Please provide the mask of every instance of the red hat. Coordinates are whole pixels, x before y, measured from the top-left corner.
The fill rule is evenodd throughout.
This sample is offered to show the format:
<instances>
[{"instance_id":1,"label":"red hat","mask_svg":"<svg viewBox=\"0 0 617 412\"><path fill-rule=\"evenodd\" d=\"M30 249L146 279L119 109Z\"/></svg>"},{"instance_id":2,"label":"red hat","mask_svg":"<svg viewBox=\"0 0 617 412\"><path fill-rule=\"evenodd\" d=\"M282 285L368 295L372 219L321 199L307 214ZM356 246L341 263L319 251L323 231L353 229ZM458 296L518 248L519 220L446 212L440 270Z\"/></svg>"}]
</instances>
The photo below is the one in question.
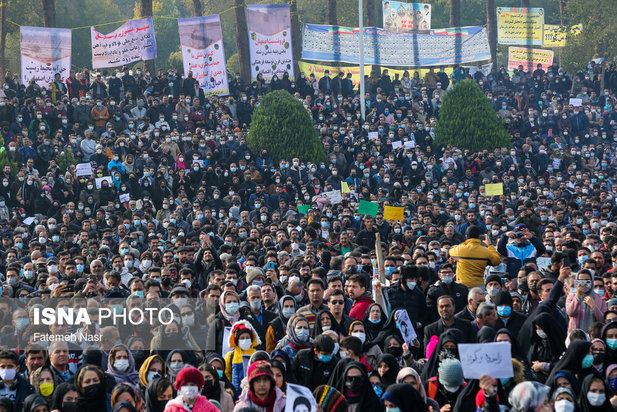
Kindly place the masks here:
<instances>
[{"instance_id":1,"label":"red hat","mask_svg":"<svg viewBox=\"0 0 617 412\"><path fill-rule=\"evenodd\" d=\"M187 383L193 383L199 387L199 391L204 386L205 380L202 373L197 368L193 367L185 367L177 374L175 383L174 387L178 390Z\"/></svg>"},{"instance_id":2,"label":"red hat","mask_svg":"<svg viewBox=\"0 0 617 412\"><path fill-rule=\"evenodd\" d=\"M269 363L265 361L257 361L249 366L248 374L248 378L249 384L255 379L260 376L268 376L274 385L275 383L273 372Z\"/></svg>"}]
</instances>

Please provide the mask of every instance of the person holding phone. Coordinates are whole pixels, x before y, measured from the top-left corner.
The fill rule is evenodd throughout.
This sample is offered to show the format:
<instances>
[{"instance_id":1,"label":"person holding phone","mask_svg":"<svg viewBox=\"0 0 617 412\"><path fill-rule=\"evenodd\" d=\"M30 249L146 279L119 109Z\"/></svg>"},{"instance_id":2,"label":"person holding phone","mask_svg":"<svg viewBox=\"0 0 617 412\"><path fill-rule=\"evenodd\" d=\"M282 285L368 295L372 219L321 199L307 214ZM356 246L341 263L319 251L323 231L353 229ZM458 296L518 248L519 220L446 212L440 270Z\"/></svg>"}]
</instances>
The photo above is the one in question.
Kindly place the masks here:
<instances>
[{"instance_id":1,"label":"person holding phone","mask_svg":"<svg viewBox=\"0 0 617 412\"><path fill-rule=\"evenodd\" d=\"M532 234L525 224L521 223L515 226L513 231L509 231L503 234L498 241L497 250L500 254L506 258L506 270L510 278L516 277L520 269L527 263L535 263L538 256L542 256L545 253L546 249L542 241ZM512 242L509 241L511 238Z\"/></svg>"}]
</instances>

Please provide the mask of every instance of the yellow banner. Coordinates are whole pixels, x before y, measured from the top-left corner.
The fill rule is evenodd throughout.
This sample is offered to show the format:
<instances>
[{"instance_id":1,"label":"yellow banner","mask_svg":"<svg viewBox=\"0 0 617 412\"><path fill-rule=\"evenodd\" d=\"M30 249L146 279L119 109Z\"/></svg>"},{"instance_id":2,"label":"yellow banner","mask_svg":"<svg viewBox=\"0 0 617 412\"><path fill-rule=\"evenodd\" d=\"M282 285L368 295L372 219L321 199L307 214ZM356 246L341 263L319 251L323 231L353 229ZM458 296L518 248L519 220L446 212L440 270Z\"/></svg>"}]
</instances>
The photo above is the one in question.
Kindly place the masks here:
<instances>
[{"instance_id":1,"label":"yellow banner","mask_svg":"<svg viewBox=\"0 0 617 412\"><path fill-rule=\"evenodd\" d=\"M540 8L520 8L498 7L496 11L497 15L497 23L498 43L504 45L517 45L542 46L543 42L544 26L544 9Z\"/></svg>"},{"instance_id":2,"label":"yellow banner","mask_svg":"<svg viewBox=\"0 0 617 412\"><path fill-rule=\"evenodd\" d=\"M558 25L554 25L544 24L544 30L543 47L557 48L566 46L568 40L582 32L583 24L579 24L571 27L569 31L564 27Z\"/></svg>"}]
</instances>

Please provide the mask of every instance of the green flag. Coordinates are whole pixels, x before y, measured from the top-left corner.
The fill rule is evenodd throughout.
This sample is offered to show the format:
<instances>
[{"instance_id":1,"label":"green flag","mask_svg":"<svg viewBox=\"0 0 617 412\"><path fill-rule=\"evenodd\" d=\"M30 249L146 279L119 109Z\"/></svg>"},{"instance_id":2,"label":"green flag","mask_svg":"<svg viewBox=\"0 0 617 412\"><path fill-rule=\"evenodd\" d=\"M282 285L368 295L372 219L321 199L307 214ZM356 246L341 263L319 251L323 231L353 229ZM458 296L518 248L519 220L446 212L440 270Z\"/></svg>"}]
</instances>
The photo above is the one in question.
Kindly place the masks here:
<instances>
[{"instance_id":1,"label":"green flag","mask_svg":"<svg viewBox=\"0 0 617 412\"><path fill-rule=\"evenodd\" d=\"M375 217L377 213L379 208L379 204L368 201L363 200L361 199L359 204L358 211L359 214L369 215Z\"/></svg>"},{"instance_id":2,"label":"green flag","mask_svg":"<svg viewBox=\"0 0 617 412\"><path fill-rule=\"evenodd\" d=\"M298 212L299 212L304 215L306 215L311 206L309 205L298 205Z\"/></svg>"}]
</instances>

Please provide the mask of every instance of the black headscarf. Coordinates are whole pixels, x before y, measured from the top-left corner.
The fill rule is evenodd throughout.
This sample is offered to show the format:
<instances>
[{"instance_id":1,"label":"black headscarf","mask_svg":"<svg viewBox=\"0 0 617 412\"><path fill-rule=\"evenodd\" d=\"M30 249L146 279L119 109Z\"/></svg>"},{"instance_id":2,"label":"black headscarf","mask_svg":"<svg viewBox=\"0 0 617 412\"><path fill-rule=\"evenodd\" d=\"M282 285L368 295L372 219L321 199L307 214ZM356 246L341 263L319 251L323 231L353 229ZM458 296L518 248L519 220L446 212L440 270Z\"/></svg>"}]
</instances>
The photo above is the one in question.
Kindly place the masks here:
<instances>
[{"instance_id":1,"label":"black headscarf","mask_svg":"<svg viewBox=\"0 0 617 412\"><path fill-rule=\"evenodd\" d=\"M124 402L120 402L115 405L113 409L113 412L120 412L121 409L126 408L130 411L128 412L137 412L137 411L134 405L129 402L125 401Z\"/></svg>"},{"instance_id":2,"label":"black headscarf","mask_svg":"<svg viewBox=\"0 0 617 412\"><path fill-rule=\"evenodd\" d=\"M576 377L578 376L579 383L585 375L592 373L597 370L592 366L588 368L582 368L582 359L588 354L592 343L587 341L577 340L571 342L568 348L564 354L555 365L546 382L547 386L552 386L556 375L558 371L566 370L572 373Z\"/></svg>"},{"instance_id":3,"label":"black headscarf","mask_svg":"<svg viewBox=\"0 0 617 412\"><path fill-rule=\"evenodd\" d=\"M362 320L365 326L366 340L369 341L374 341L382 330L388 319L382 307L377 303L373 303L368 307ZM380 319L378 323L374 323L369 320L369 316L371 309L376 306L380 308L381 314Z\"/></svg>"},{"instance_id":4,"label":"black headscarf","mask_svg":"<svg viewBox=\"0 0 617 412\"><path fill-rule=\"evenodd\" d=\"M495 339L496 334L495 330L491 327L489 326L483 326L477 333L477 339L478 343L482 343L493 342Z\"/></svg>"},{"instance_id":5,"label":"black headscarf","mask_svg":"<svg viewBox=\"0 0 617 412\"><path fill-rule=\"evenodd\" d=\"M396 323L395 316L397 310L393 310L392 312L376 337L372 342L379 345L383 349L385 343L386 337L391 335L395 335L399 337L400 341L404 341L403 337ZM363 322L365 325L365 331L366 329L366 324L371 322L365 321L367 322ZM368 334L367 336L367 343L368 341Z\"/></svg>"},{"instance_id":6,"label":"black headscarf","mask_svg":"<svg viewBox=\"0 0 617 412\"><path fill-rule=\"evenodd\" d=\"M411 385L407 383L402 383L398 384L389 385L382 396L382 401L387 400L394 404L399 408L400 412L428 412L428 408L419 392Z\"/></svg>"},{"instance_id":7,"label":"black headscarf","mask_svg":"<svg viewBox=\"0 0 617 412\"><path fill-rule=\"evenodd\" d=\"M560 370L555 373L551 384L551 388L552 394L557 388L557 379L561 377L565 378L570 383L572 387L572 391L573 391L576 397L578 397L580 392L580 382L576 378L570 371L564 370Z\"/></svg>"},{"instance_id":8,"label":"black headscarf","mask_svg":"<svg viewBox=\"0 0 617 412\"><path fill-rule=\"evenodd\" d=\"M612 364L617 363L617 349L613 350L607 345L604 365L605 369ZM613 329L617 329L617 321L613 321L603 326L602 331L602 340L606 341L606 335L607 331Z\"/></svg>"},{"instance_id":9,"label":"black headscarf","mask_svg":"<svg viewBox=\"0 0 617 412\"><path fill-rule=\"evenodd\" d=\"M22 412L32 412L35 407L42 405L48 405L47 401L45 399L42 395L36 394L30 394L24 400Z\"/></svg>"},{"instance_id":10,"label":"black headscarf","mask_svg":"<svg viewBox=\"0 0 617 412\"><path fill-rule=\"evenodd\" d=\"M597 376L593 375L589 375L584 378L581 388L581 393L578 399L578 406L580 412L613 412L614 410L610 402L610 399L612 395L612 391L603 379ZM592 383L594 379L598 379L604 385L605 393L606 398L604 402L601 406L597 407L592 406L587 398L587 394Z\"/></svg>"},{"instance_id":11,"label":"black headscarf","mask_svg":"<svg viewBox=\"0 0 617 412\"><path fill-rule=\"evenodd\" d=\"M425 382L432 377L437 376L438 372L438 368L441 361L447 354L443 350L443 345L448 342L452 342L456 344L463 342L464 338L462 331L456 328L451 328L441 334L439 338L438 343L424 367L421 376L423 382ZM458 352L453 354L458 359Z\"/></svg>"},{"instance_id":12,"label":"black headscarf","mask_svg":"<svg viewBox=\"0 0 617 412\"><path fill-rule=\"evenodd\" d=\"M553 362L559 359L561 355L565 350L565 336L562 338L560 329L550 314L543 312L536 317L533 322L534 328L534 332L531 336L529 348L527 355L527 360L531 365L534 360L539 360ZM542 339L535 331L535 325L540 326L547 336L546 339Z\"/></svg>"},{"instance_id":13,"label":"black headscarf","mask_svg":"<svg viewBox=\"0 0 617 412\"><path fill-rule=\"evenodd\" d=\"M506 328L503 328L498 330L495 334L495 342L499 334L506 334L510 337L511 345L511 354L513 358L517 359L526 363L526 357L522 355L517 339L513 336L510 330Z\"/></svg>"},{"instance_id":14,"label":"black headscarf","mask_svg":"<svg viewBox=\"0 0 617 412\"><path fill-rule=\"evenodd\" d=\"M347 364L335 388L347 398L348 398L347 392L348 392L345 386L345 378L349 370L353 368L357 369L361 372L362 384L359 390L360 396L358 403L361 407L362 410L373 411L381 410L382 408L380 401L372 387L366 372L366 368L361 362L353 361Z\"/></svg>"},{"instance_id":15,"label":"black headscarf","mask_svg":"<svg viewBox=\"0 0 617 412\"><path fill-rule=\"evenodd\" d=\"M208 364L203 367L205 371L209 372L214 378L212 383L205 382L201 392L202 395L207 397L208 400L213 399L221 403L221 386L217 371L212 365Z\"/></svg>"},{"instance_id":16,"label":"black headscarf","mask_svg":"<svg viewBox=\"0 0 617 412\"><path fill-rule=\"evenodd\" d=\"M149 412L163 412L165 408L167 402L166 400L158 401L157 389L158 385L161 380L168 380L165 378L156 378L150 381L145 391L145 398L146 410ZM173 391L173 385L172 388Z\"/></svg>"},{"instance_id":17,"label":"black headscarf","mask_svg":"<svg viewBox=\"0 0 617 412\"><path fill-rule=\"evenodd\" d=\"M315 324L313 330L313 338L315 338L319 335L323 333L323 329L319 321L324 313L330 318L331 326L331 330L335 331L339 336L342 332L338 323L334 317L329 310L323 310L318 312L315 319Z\"/></svg>"},{"instance_id":18,"label":"black headscarf","mask_svg":"<svg viewBox=\"0 0 617 412\"><path fill-rule=\"evenodd\" d=\"M101 381L100 383L83 388L78 386L78 406L79 410L84 410L90 412L107 412L106 401L107 401L106 394L106 381L104 373L97 373ZM79 371L78 378L81 373L85 373L83 368Z\"/></svg>"},{"instance_id":19,"label":"black headscarf","mask_svg":"<svg viewBox=\"0 0 617 412\"><path fill-rule=\"evenodd\" d=\"M77 387L71 383L65 382L58 385L55 389L52 396L52 401L51 405L50 410L58 410L63 411L63 399L66 393L72 390L77 391Z\"/></svg>"},{"instance_id":20,"label":"black headscarf","mask_svg":"<svg viewBox=\"0 0 617 412\"><path fill-rule=\"evenodd\" d=\"M378 367L383 361L389 367L388 371L381 377L382 383L385 388L396 383L396 378L398 374L400 368L396 359L393 355L387 353L382 355L378 362Z\"/></svg>"}]
</instances>

